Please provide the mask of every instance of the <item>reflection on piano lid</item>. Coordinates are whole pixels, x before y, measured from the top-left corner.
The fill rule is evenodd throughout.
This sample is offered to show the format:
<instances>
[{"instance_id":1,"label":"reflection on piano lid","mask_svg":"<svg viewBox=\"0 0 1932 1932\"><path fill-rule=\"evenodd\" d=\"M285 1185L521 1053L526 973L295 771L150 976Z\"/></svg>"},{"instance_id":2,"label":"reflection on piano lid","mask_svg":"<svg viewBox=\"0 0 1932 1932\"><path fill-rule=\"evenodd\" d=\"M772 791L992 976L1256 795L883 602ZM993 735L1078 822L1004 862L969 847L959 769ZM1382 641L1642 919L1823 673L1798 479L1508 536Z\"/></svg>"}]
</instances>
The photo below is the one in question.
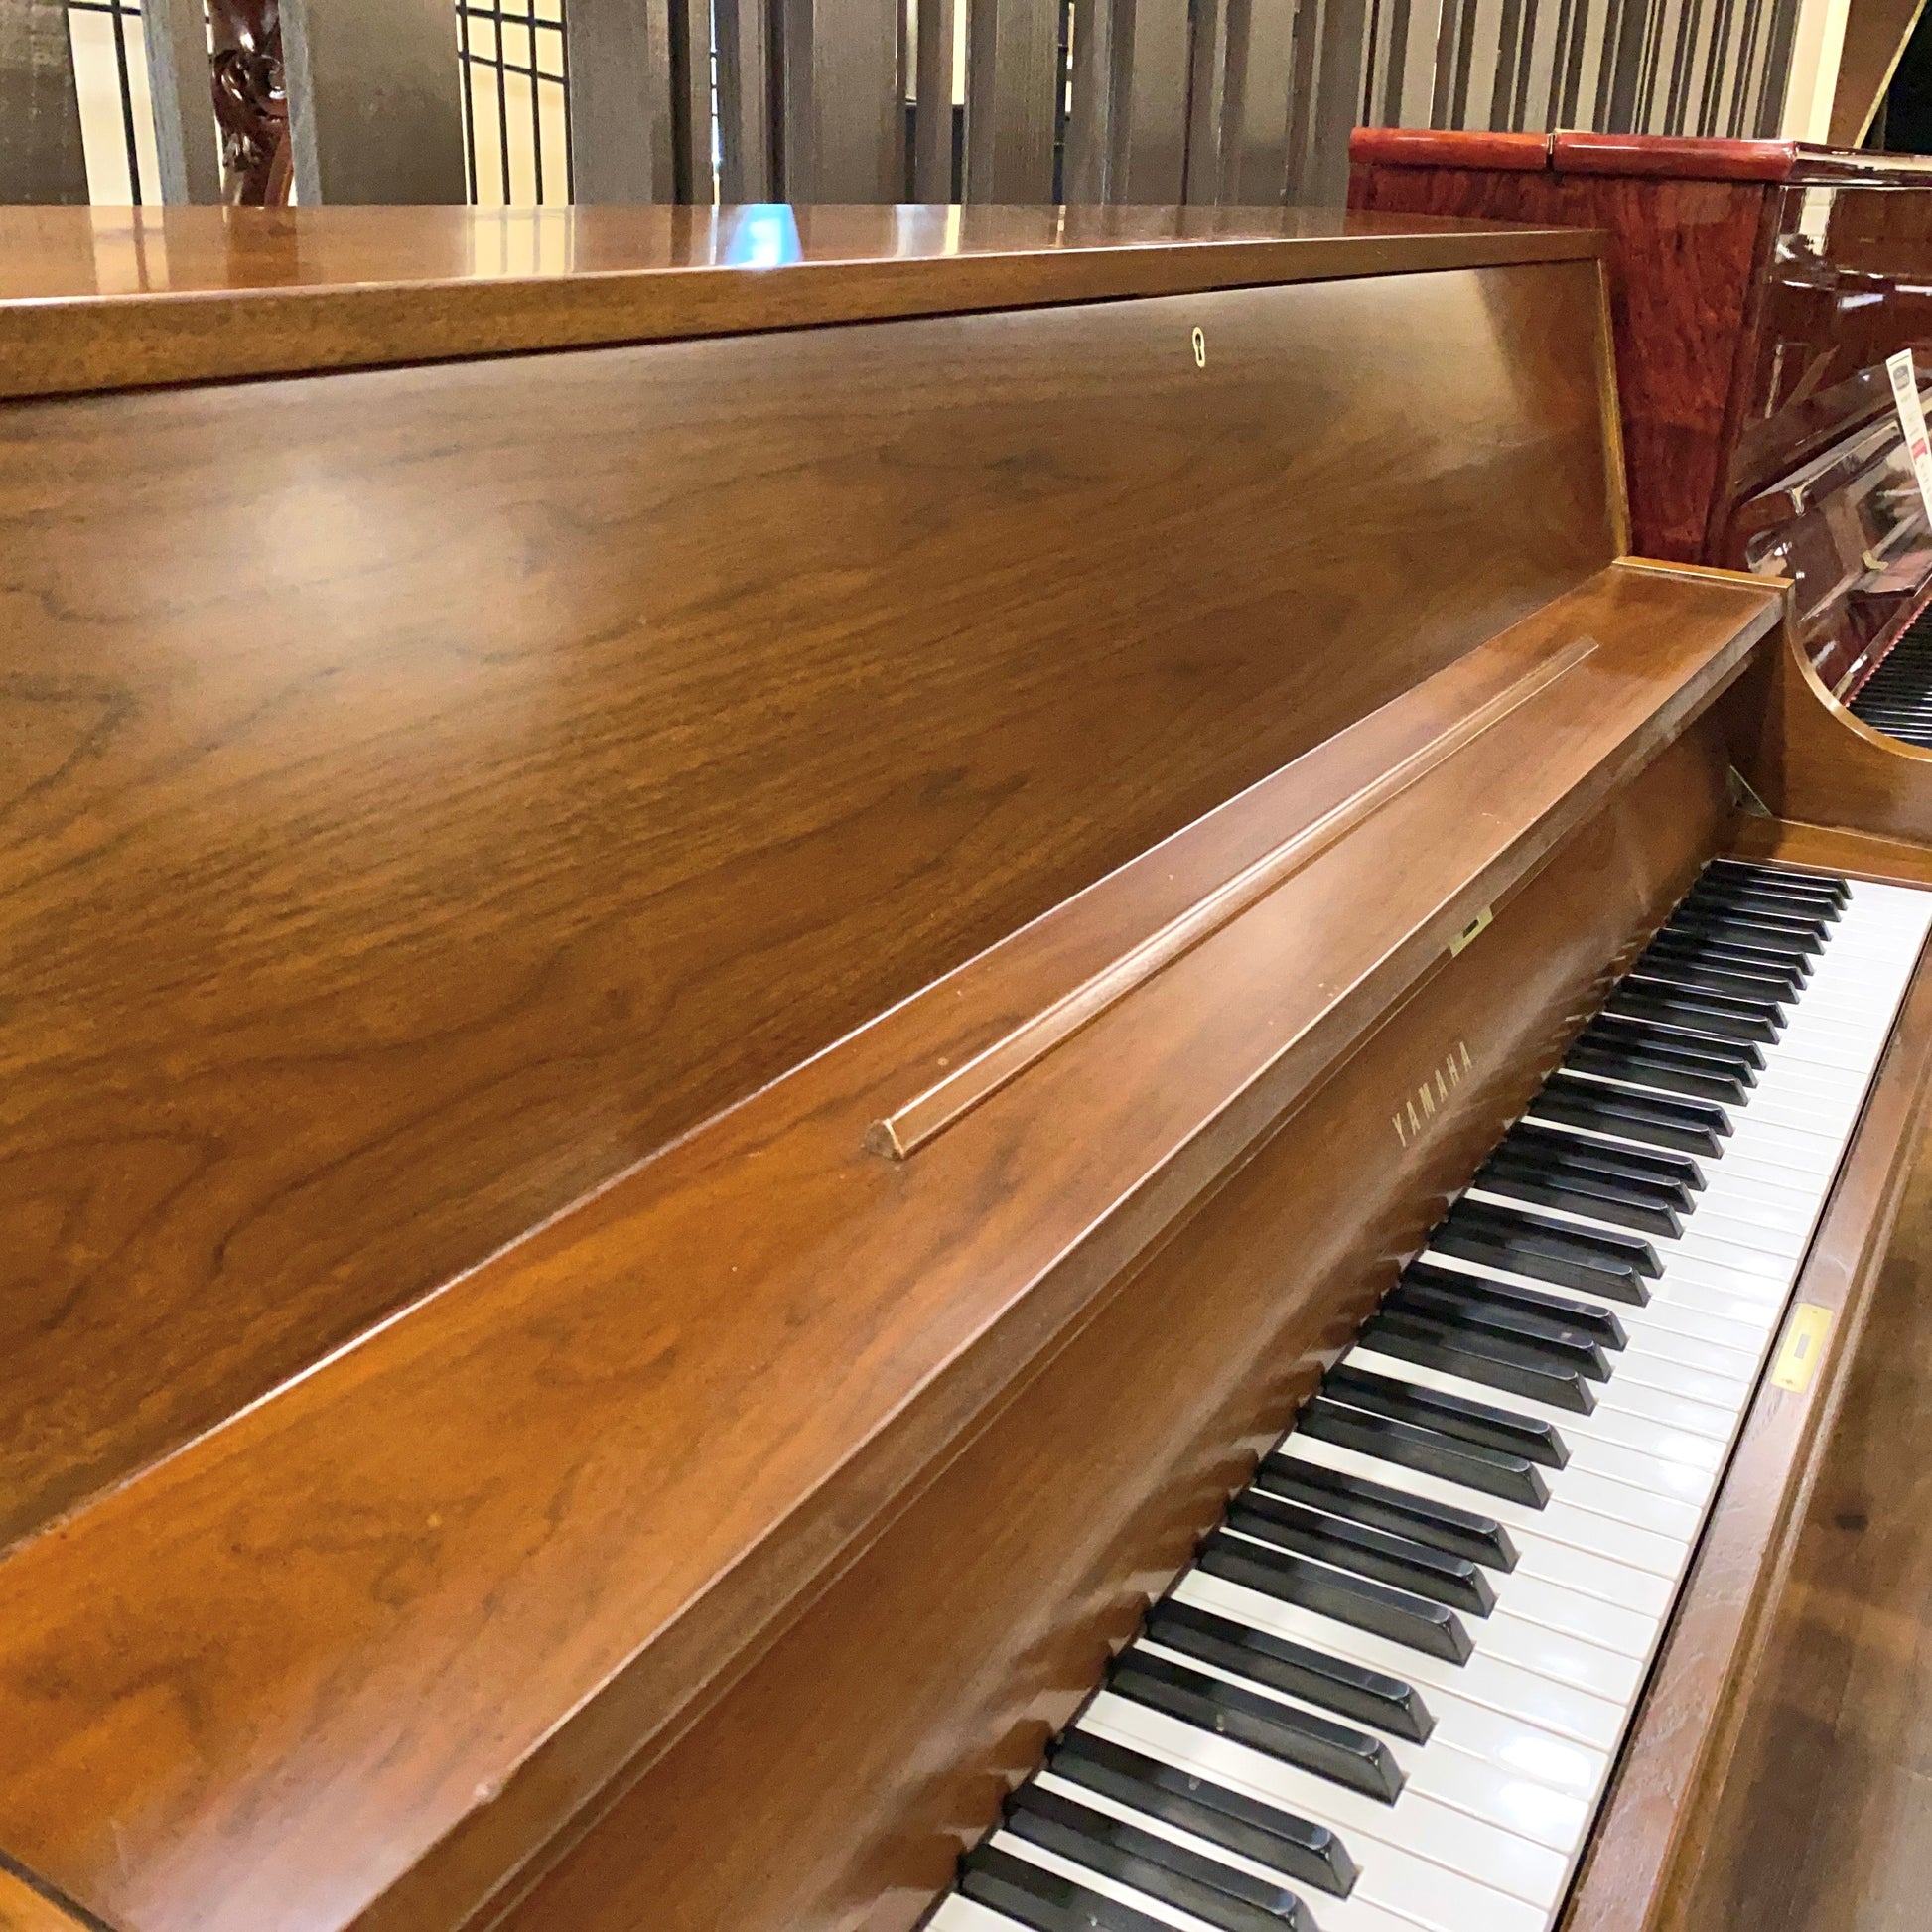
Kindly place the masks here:
<instances>
[{"instance_id":1,"label":"reflection on piano lid","mask_svg":"<svg viewBox=\"0 0 1932 1932\"><path fill-rule=\"evenodd\" d=\"M1608 231L1607 265L1616 289L1617 362L1635 548L1642 554L1789 574L1798 582L1798 633L1825 686L1845 695L1878 662L1932 587L1932 541L1906 457L1884 363L1898 349L1932 343L1932 168L1923 159L1827 150L1791 143L1558 132L1536 167L1495 167L1480 134L1359 128L1352 142L1351 205L1364 208L1577 222Z\"/></svg>"}]
</instances>

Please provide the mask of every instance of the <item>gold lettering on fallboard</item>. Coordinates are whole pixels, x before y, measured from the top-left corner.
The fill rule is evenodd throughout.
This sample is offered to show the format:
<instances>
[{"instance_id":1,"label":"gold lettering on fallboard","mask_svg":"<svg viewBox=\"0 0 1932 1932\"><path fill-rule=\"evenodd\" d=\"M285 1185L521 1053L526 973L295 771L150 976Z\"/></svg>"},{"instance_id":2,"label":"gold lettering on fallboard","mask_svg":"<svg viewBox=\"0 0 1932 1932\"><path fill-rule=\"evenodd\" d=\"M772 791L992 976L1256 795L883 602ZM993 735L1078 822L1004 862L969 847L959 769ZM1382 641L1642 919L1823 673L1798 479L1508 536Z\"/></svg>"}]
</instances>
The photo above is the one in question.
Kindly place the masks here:
<instances>
[{"instance_id":1,"label":"gold lettering on fallboard","mask_svg":"<svg viewBox=\"0 0 1932 1932\"><path fill-rule=\"evenodd\" d=\"M1473 1062L1465 1041L1458 1040L1445 1058L1404 1100L1392 1120L1399 1144L1405 1149L1441 1108L1446 1110L1452 1094L1459 1087L1464 1071L1473 1072Z\"/></svg>"}]
</instances>

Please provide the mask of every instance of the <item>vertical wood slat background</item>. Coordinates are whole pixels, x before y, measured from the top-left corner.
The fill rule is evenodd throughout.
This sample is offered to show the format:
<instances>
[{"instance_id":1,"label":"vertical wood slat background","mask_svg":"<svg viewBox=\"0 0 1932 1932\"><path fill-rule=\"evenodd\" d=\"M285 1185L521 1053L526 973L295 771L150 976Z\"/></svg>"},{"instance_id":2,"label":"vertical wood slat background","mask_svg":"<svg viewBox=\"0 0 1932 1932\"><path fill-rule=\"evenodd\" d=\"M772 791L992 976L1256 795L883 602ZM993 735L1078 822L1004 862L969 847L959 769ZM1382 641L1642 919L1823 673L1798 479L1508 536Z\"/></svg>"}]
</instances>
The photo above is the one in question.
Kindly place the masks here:
<instances>
[{"instance_id":1,"label":"vertical wood slat background","mask_svg":"<svg viewBox=\"0 0 1932 1932\"><path fill-rule=\"evenodd\" d=\"M501 0L282 0L297 195L302 202L494 199L481 193L474 57L459 57L456 21L495 12L495 86L503 88L503 24L562 43L562 74L531 72L526 87L564 89L568 150L535 167L542 201L873 202L1341 203L1349 128L1360 123L1539 131L1560 126L1694 135L1774 134L1781 118L1798 0L513 0L531 19L506 13ZM0 7L0 202L88 199L67 0L7 0ZM202 0L115 0L142 21L161 194L169 201L217 201L221 185L206 73ZM504 200L528 200L498 155Z\"/></svg>"}]
</instances>

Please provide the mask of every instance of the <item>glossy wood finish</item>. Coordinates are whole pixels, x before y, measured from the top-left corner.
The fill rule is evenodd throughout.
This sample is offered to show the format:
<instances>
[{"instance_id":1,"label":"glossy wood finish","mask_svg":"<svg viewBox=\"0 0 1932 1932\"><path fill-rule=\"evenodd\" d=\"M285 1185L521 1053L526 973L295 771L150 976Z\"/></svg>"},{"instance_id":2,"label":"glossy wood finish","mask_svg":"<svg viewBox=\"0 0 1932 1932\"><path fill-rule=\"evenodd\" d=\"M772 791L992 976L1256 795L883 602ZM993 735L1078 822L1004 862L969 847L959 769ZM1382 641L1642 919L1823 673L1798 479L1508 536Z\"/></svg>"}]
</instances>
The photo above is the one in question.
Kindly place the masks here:
<instances>
[{"instance_id":1,"label":"glossy wood finish","mask_svg":"<svg viewBox=\"0 0 1932 1932\"><path fill-rule=\"evenodd\" d=\"M1752 1696L1766 1685L1773 1610L1800 1541L1805 1518L1919 1147L1932 1120L1932 966L1922 960L1795 1289L1793 1298L1834 1311L1825 1367L1803 1393L1760 1382L1737 1443L1563 1920L1564 1932L1694 1932L1713 1921L1686 1915L1687 1896L1721 1786ZM1857 872L1881 873L1890 856L1887 847L1864 850L1841 833L1835 847ZM1802 839L1786 845L1767 824L1745 842L1748 851L1789 860L1809 850Z\"/></svg>"},{"instance_id":2,"label":"glossy wood finish","mask_svg":"<svg viewBox=\"0 0 1932 1932\"><path fill-rule=\"evenodd\" d=\"M499 211L457 208L0 210L0 395L34 395L433 360L952 312L959 313L1518 262L1588 259L1594 242L1567 230L1484 234L1450 222L1299 209L909 207L597 207Z\"/></svg>"},{"instance_id":3,"label":"glossy wood finish","mask_svg":"<svg viewBox=\"0 0 1932 1932\"><path fill-rule=\"evenodd\" d=\"M1839 153L1797 144L1563 133L1498 151L1495 137L1362 128L1356 132L1353 202L1365 207L1584 223L1606 230L1635 541L1639 551L1795 577L1803 641L1830 684L1863 676L1880 659L1932 585L1932 551L1912 489L1883 364L1893 350L1932 338L1932 171L1923 159Z\"/></svg>"},{"instance_id":4,"label":"glossy wood finish","mask_svg":"<svg viewBox=\"0 0 1932 1932\"><path fill-rule=\"evenodd\" d=\"M1778 608L1765 586L1614 568L1464 656L1305 759L1289 792L1250 793L654 1160L586 1206L0 1564L0 1844L132 1932L271 1924L300 1897L306 1923L449 1923L551 1842L574 1812L668 1743L871 1544L911 1494L1014 1398L1048 1350L1098 1316L1127 1273L1421 981L1476 906L1495 903L1658 756L1737 674ZM1534 662L1583 637L1594 654L1370 817L1346 842L1193 949L904 1165L866 1155L863 1135L886 1097L979 1044L1280 841L1286 809L1311 814Z\"/></svg>"},{"instance_id":5,"label":"glossy wood finish","mask_svg":"<svg viewBox=\"0 0 1932 1932\"><path fill-rule=\"evenodd\" d=\"M0 1142L9 1301L3 1534L17 1536L202 1430L834 1039L1577 584L1612 555L1588 263L896 323L856 349L833 330L18 407L0 417L0 606L8 614L13 802L0 855L13 954ZM1416 425L1395 361L1453 403ZM266 514L304 535L272 550L240 541ZM1396 557L1425 515L1439 541Z\"/></svg>"},{"instance_id":6,"label":"glossy wood finish","mask_svg":"<svg viewBox=\"0 0 1932 1932\"><path fill-rule=\"evenodd\" d=\"M1782 817L1913 844L1932 844L1932 753L1883 735L1851 714L1826 689L1793 635L1762 666L1760 707L1740 748L1740 760L1758 794Z\"/></svg>"},{"instance_id":7,"label":"glossy wood finish","mask_svg":"<svg viewBox=\"0 0 1932 1932\"><path fill-rule=\"evenodd\" d=\"M86 204L88 188L65 0L13 0L0 20L0 204Z\"/></svg>"},{"instance_id":8,"label":"glossy wood finish","mask_svg":"<svg viewBox=\"0 0 1932 1932\"><path fill-rule=\"evenodd\" d=\"M1045 1734L1069 1716L1122 1640L1279 1430L1540 1078L1636 935L1654 925L1720 833L1726 810L1720 740L1696 729L1562 844L1497 909L1480 943L1439 966L1195 1217L1092 1312L861 1560L508 1916L504 1932L613 1932L646 1923L665 1932L907 1927L1014 1780L1035 1768ZM1421 1135L1402 1146L1390 1130L1388 1105L1458 1041L1476 1069ZM779 1740L838 1736L838 1750L780 1748ZM693 1843L712 1848L700 1869L686 1856ZM771 1842L813 1853L773 1860Z\"/></svg>"},{"instance_id":9,"label":"glossy wood finish","mask_svg":"<svg viewBox=\"0 0 1932 1932\"><path fill-rule=\"evenodd\" d=\"M1457 163L1459 137L1429 133L1396 145L1385 130L1359 130L1350 204L1368 209L1577 225L1602 231L1613 316L1634 546L1639 554L1683 561L1725 561L1711 548L1711 519L1725 509L1733 370L1749 319L1766 211L1766 189L1750 179L1680 178L1650 170L1608 172L1620 150L1611 145L1584 151L1581 167L1530 166L1527 145L1490 159L1494 136L1484 137ZM1547 153L1546 137L1519 136L1540 155Z\"/></svg>"},{"instance_id":10,"label":"glossy wood finish","mask_svg":"<svg viewBox=\"0 0 1932 1932\"><path fill-rule=\"evenodd\" d=\"M281 0L280 8L296 192L304 206L463 204L467 194L458 52L447 0Z\"/></svg>"},{"instance_id":11,"label":"glossy wood finish","mask_svg":"<svg viewBox=\"0 0 1932 1932\"><path fill-rule=\"evenodd\" d=\"M1924 1390L1932 1369L1932 1297L1928 1297L1926 1236L1932 1221L1932 1141L1922 1146L1785 1589L1754 1699L1683 1916L1692 1925L1750 1925L1764 1932L1916 1932L1924 1917L1932 1819L1928 1814L1927 1605L1931 1595L1925 1481L1932 1462Z\"/></svg>"}]
</instances>

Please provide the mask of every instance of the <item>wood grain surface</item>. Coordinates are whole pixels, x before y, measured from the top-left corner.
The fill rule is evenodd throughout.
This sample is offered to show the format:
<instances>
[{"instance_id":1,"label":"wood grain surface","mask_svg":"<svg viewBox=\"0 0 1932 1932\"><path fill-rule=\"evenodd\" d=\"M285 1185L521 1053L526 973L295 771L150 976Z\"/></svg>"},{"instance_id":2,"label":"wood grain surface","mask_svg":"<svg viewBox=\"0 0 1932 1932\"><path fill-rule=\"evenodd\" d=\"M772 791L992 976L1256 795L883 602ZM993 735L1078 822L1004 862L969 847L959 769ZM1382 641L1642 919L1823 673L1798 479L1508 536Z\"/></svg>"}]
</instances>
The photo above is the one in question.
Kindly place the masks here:
<instances>
[{"instance_id":1,"label":"wood grain surface","mask_svg":"<svg viewBox=\"0 0 1932 1932\"><path fill-rule=\"evenodd\" d=\"M1424 217L1363 215L1318 208L910 207L393 207L0 208L0 396L62 393L789 328L911 315L989 310L1530 261L1575 260L1594 253L1595 239L1564 230L1508 233Z\"/></svg>"},{"instance_id":2,"label":"wood grain surface","mask_svg":"<svg viewBox=\"0 0 1932 1932\"><path fill-rule=\"evenodd\" d=\"M1035 1768L1042 1742L1097 1683L1107 1652L1132 1633L1146 1595L1160 1591L1408 1256L1555 1060L1638 936L1657 923L1720 835L1727 813L1721 738L1696 729L1570 836L1535 875L1502 900L1480 941L1431 974L1179 1233L1099 1305L875 1545L683 1741L655 1764L504 1922L506 1932L703 1931L726 1922L743 1932L902 1931L948 1878L955 1854L989 1824L1009 1785ZM1421 1135L1400 1143L1388 1115L1419 1075L1461 1045L1473 1069ZM773 1860L771 1843L810 1850Z\"/></svg>"},{"instance_id":3,"label":"wood grain surface","mask_svg":"<svg viewBox=\"0 0 1932 1932\"><path fill-rule=\"evenodd\" d=\"M11 637L0 712L13 754L0 844L9 975L0 1030L0 1327L11 1368L0 1403L0 1541L22 1534L231 1413L280 1381L1578 582L1611 555L1595 389L1588 263L1037 311L30 406L0 412L0 613ZM1390 365L1442 399L1422 426Z\"/></svg>"},{"instance_id":4,"label":"wood grain surface","mask_svg":"<svg viewBox=\"0 0 1932 1932\"><path fill-rule=\"evenodd\" d=\"M1924 1390L1932 1371L1932 1295L1928 1295L1928 1229L1932 1227L1932 1142L1923 1139L1786 1587L1775 1609L1776 1624L1683 1916L1690 1925L1750 1925L1764 1932L1914 1932L1924 1921L1932 1838L1932 1736L1927 1699L1928 1604L1932 1602L1932 1542L1926 1531L1932 1437Z\"/></svg>"},{"instance_id":5,"label":"wood grain surface","mask_svg":"<svg viewBox=\"0 0 1932 1932\"><path fill-rule=\"evenodd\" d=\"M1757 718L1740 750L1740 764L1763 799L1779 816L1806 824L1833 827L1911 845L1932 844L1932 753L1888 737L1860 720L1829 694L1794 636L1787 636L1781 648L1767 656L1757 675Z\"/></svg>"},{"instance_id":6,"label":"wood grain surface","mask_svg":"<svg viewBox=\"0 0 1932 1932\"><path fill-rule=\"evenodd\" d=\"M1867 1310L1883 1268L1902 1197L1932 1114L1932 968L1922 959L1792 1295L1833 1311L1827 1366L1802 1393L1761 1382L1751 1402L1662 1649L1650 1676L1562 1923L1565 1932L1696 1932L1716 1922L1690 1908L1715 1802L1754 1696L1776 1695L1770 1668L1775 1609L1804 1530L1806 1513L1859 1351ZM1758 832L1748 848L1787 861L1814 848ZM1883 864L1883 850L1864 853L1863 872ZM1840 834L1838 848L1855 857L1854 842Z\"/></svg>"},{"instance_id":7,"label":"wood grain surface","mask_svg":"<svg viewBox=\"0 0 1932 1932\"><path fill-rule=\"evenodd\" d=\"M0 1563L0 1844L128 1932L216 1932L299 1916L306 1925L452 1923L514 1872L621 1771L660 1750L867 1547L896 1512L1196 1201L1400 1002L1477 907L1498 901L1718 699L1778 613L1776 589L1748 582L1611 568L1327 743L1305 769L1311 795L1347 796L1403 743L1583 634L1598 648L1268 898L1213 934L904 1165L864 1154L884 1094L998 1033L1096 946L1125 947L1280 834L1281 799L1242 800L641 1167L625 1181Z\"/></svg>"}]
</instances>

